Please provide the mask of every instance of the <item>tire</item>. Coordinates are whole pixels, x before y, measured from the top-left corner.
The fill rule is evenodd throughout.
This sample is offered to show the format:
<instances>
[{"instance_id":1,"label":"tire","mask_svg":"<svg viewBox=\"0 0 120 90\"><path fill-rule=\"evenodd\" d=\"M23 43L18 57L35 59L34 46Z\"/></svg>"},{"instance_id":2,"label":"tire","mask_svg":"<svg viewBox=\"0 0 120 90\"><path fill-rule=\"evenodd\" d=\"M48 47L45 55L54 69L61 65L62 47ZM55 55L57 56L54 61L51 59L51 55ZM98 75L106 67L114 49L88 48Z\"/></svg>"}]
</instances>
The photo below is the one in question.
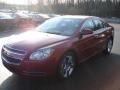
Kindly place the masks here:
<instances>
[{"instance_id":1,"label":"tire","mask_svg":"<svg viewBox=\"0 0 120 90\"><path fill-rule=\"evenodd\" d=\"M102 52L106 55L109 55L111 52L113 45L113 39L109 38L111 39L108 39L106 47L104 51Z\"/></svg>"},{"instance_id":2,"label":"tire","mask_svg":"<svg viewBox=\"0 0 120 90\"><path fill-rule=\"evenodd\" d=\"M58 78L61 79L68 79L72 74L76 66L75 57L75 55L71 52L69 52L65 54L60 61L58 68Z\"/></svg>"}]
</instances>

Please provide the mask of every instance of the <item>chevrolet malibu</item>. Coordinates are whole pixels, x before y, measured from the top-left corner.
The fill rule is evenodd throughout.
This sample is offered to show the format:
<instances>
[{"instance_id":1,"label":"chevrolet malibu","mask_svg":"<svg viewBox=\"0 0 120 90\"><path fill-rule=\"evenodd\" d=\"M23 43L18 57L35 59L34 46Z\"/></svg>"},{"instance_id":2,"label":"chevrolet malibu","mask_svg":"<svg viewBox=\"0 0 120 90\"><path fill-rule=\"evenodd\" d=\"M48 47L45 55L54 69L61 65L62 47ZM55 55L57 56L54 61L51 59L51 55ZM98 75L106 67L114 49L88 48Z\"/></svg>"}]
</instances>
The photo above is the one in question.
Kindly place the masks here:
<instances>
[{"instance_id":1,"label":"chevrolet malibu","mask_svg":"<svg viewBox=\"0 0 120 90\"><path fill-rule=\"evenodd\" d=\"M59 16L61 17L56 17L48 20L39 26L34 30L29 31L19 35L16 35L9 43L5 44L2 48L2 56L1 54L2 61L5 67L12 72L21 76L34 77L40 77L57 76L61 78L66 79L70 77L75 69L76 65L77 65L82 62L95 55L98 53L102 52L106 55L110 54L113 45L114 33L114 28L102 19L98 17L92 16Z\"/></svg>"}]
</instances>

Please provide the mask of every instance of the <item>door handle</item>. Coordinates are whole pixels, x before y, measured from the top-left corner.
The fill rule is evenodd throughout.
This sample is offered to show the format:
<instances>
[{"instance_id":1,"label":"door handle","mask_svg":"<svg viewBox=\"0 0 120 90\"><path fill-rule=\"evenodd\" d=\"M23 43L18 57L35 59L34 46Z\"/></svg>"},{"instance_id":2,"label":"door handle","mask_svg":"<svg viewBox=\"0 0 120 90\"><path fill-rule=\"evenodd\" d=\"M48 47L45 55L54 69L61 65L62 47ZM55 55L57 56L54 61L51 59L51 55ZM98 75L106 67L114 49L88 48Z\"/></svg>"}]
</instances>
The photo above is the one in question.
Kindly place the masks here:
<instances>
[{"instance_id":1,"label":"door handle","mask_svg":"<svg viewBox=\"0 0 120 90\"><path fill-rule=\"evenodd\" d=\"M93 36L96 38L99 38L99 35L97 34Z\"/></svg>"},{"instance_id":2,"label":"door handle","mask_svg":"<svg viewBox=\"0 0 120 90\"><path fill-rule=\"evenodd\" d=\"M95 38L103 38L107 35L103 34L99 34L101 35L96 34L95 36L94 34Z\"/></svg>"}]
</instances>

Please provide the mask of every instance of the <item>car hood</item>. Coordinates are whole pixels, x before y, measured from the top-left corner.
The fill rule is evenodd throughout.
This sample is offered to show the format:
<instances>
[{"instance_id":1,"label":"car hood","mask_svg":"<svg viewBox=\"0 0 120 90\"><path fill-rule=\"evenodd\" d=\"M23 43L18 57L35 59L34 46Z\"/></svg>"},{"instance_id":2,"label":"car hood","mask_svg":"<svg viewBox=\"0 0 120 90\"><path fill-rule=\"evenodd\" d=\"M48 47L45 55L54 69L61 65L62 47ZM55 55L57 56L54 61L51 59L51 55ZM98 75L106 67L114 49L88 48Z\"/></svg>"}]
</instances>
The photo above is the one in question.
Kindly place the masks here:
<instances>
[{"instance_id":1,"label":"car hood","mask_svg":"<svg viewBox=\"0 0 120 90\"><path fill-rule=\"evenodd\" d=\"M23 50L31 50L40 48L44 47L57 43L65 40L69 38L69 36L64 36L52 34L45 33L34 31L30 31L23 33L19 35L16 35L10 39L8 44L5 44L12 48Z\"/></svg>"}]
</instances>

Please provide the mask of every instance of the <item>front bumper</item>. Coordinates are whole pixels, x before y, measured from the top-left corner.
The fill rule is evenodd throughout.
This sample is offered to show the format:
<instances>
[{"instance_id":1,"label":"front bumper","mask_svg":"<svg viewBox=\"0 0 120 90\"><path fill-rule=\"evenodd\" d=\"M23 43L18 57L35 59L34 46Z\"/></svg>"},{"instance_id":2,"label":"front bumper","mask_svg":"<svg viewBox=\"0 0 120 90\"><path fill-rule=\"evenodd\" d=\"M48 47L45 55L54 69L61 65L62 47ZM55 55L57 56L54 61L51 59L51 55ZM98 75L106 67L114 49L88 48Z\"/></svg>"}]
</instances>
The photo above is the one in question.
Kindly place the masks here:
<instances>
[{"instance_id":1,"label":"front bumper","mask_svg":"<svg viewBox=\"0 0 120 90\"><path fill-rule=\"evenodd\" d=\"M57 70L56 71L57 67L55 66L57 66L54 62L53 60L49 60L39 61L35 61L23 60L20 65L17 65L11 64L7 62L2 58L3 63L6 68L12 72L21 76L34 77L47 77L55 75Z\"/></svg>"},{"instance_id":2,"label":"front bumper","mask_svg":"<svg viewBox=\"0 0 120 90\"><path fill-rule=\"evenodd\" d=\"M58 58L55 57L57 56L53 55L50 57L44 60L36 61L35 60L33 61L26 58L28 54L25 53L25 51L16 49L9 47L4 46L2 49L1 55L2 61L5 67L12 72L22 76L29 76L38 77L42 77L40 76L46 77L55 75L57 71L58 61L59 61Z\"/></svg>"}]
</instances>

